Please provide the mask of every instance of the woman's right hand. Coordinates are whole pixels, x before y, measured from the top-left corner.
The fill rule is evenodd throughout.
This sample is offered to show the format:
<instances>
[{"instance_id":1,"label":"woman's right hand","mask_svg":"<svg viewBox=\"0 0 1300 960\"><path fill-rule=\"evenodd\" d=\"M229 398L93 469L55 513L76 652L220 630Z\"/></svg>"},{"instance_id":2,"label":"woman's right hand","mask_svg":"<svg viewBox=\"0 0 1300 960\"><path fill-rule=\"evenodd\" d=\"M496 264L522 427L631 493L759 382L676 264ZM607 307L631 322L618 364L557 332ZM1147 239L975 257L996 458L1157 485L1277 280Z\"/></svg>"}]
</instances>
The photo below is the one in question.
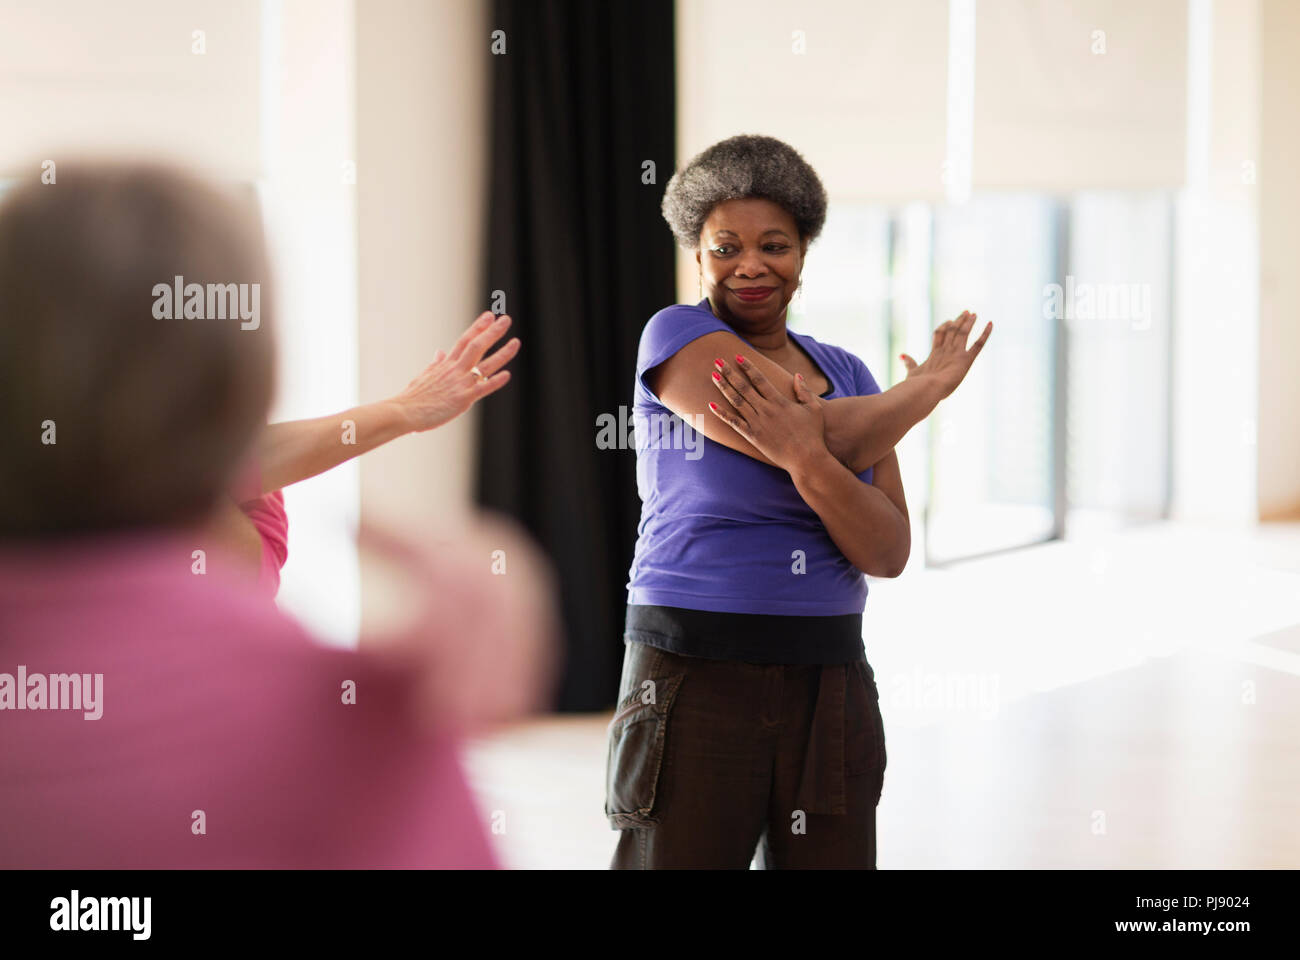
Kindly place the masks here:
<instances>
[{"instance_id":1,"label":"woman's right hand","mask_svg":"<svg viewBox=\"0 0 1300 960\"><path fill-rule=\"evenodd\" d=\"M431 363L393 400L413 432L426 431L442 425L467 411L473 403L503 387L509 381L510 373L500 369L517 354L521 342L515 337L484 360L487 350L504 335L511 322L508 315L497 316L485 310L459 339L449 355L437 350ZM480 380L472 371L476 365L485 378Z\"/></svg>"},{"instance_id":2,"label":"woman's right hand","mask_svg":"<svg viewBox=\"0 0 1300 960\"><path fill-rule=\"evenodd\" d=\"M824 409L801 376L796 373L789 398L771 382L753 362L737 354L736 370L721 357L716 360L713 381L728 403L710 403L711 411L775 464L793 474L806 462L829 452L825 442Z\"/></svg>"}]
</instances>

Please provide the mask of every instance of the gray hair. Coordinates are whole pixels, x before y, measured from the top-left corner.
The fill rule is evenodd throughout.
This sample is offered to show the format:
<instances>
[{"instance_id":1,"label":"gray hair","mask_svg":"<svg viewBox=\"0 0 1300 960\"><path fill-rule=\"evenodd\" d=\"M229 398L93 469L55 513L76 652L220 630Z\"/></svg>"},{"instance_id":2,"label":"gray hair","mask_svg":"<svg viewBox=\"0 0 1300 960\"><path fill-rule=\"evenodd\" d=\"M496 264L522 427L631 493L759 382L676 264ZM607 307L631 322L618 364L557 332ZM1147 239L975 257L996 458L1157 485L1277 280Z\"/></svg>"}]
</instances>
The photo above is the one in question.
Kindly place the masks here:
<instances>
[{"instance_id":1,"label":"gray hair","mask_svg":"<svg viewBox=\"0 0 1300 960\"><path fill-rule=\"evenodd\" d=\"M757 197L766 198L784 208L795 219L801 239L814 240L823 227L827 208L826 192L815 171L792 146L772 137L757 135L738 135L716 143L697 155L671 178L665 190L661 210L679 244L686 249L697 249L701 230L712 209L724 200Z\"/></svg>"},{"instance_id":2,"label":"gray hair","mask_svg":"<svg viewBox=\"0 0 1300 960\"><path fill-rule=\"evenodd\" d=\"M236 321L160 320L156 288L172 280L270 283L261 222L250 194L238 194L176 167L122 160L78 160L70 157L59 162L57 187L43 185L33 173L0 202L0 434L6 446L0 461L0 541L48 538L133 528L181 526L202 521L233 484L239 465L263 427L272 396L275 360L270 318L254 331Z\"/></svg>"}]
</instances>

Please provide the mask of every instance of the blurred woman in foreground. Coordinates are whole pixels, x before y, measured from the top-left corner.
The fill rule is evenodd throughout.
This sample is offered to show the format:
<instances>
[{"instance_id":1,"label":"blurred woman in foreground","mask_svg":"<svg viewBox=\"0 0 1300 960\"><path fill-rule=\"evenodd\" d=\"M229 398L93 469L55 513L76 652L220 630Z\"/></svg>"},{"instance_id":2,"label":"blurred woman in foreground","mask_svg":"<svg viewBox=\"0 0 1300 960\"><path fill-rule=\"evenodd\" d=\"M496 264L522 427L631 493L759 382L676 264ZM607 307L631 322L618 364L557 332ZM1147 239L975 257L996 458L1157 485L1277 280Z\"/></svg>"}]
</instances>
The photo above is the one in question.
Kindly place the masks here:
<instances>
[{"instance_id":1,"label":"blurred woman in foreground","mask_svg":"<svg viewBox=\"0 0 1300 960\"><path fill-rule=\"evenodd\" d=\"M254 219L218 190L179 171L129 164L61 165L58 185L19 184L0 207L0 527L0 868L490 867L498 865L457 759L459 736L538 707L552 675L554 618L548 572L526 541L507 529L488 530L431 552L390 545L428 604L424 620L368 654L326 649L239 580L205 568L198 553L205 532L262 430L272 392L272 322L244 330L236 319L156 319L152 289L178 275L197 283L269 285L262 238ZM490 556L498 548L510 555L509 577L489 574Z\"/></svg>"}]
</instances>

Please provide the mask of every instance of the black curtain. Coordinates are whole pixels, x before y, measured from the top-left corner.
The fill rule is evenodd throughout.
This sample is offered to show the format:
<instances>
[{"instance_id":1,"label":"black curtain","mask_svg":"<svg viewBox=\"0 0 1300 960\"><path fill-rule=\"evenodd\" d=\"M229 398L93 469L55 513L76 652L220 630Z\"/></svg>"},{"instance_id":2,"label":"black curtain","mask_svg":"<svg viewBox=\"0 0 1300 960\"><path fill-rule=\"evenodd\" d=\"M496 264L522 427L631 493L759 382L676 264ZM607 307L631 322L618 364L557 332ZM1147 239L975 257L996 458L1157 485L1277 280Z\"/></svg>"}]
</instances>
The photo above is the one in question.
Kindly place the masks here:
<instances>
[{"instance_id":1,"label":"black curtain","mask_svg":"<svg viewBox=\"0 0 1300 960\"><path fill-rule=\"evenodd\" d=\"M560 711L608 708L616 697L622 656L626 585L639 516L633 449L597 449L597 418L604 413L630 423L635 358L640 330L653 312L675 301L674 245L658 209L675 157L673 1L613 2L606 0L496 0L491 22L492 136L486 296L500 290L522 346L507 387L482 402L477 489L481 505L516 517L539 542L558 568L565 633L565 660L556 706Z\"/></svg>"}]
</instances>

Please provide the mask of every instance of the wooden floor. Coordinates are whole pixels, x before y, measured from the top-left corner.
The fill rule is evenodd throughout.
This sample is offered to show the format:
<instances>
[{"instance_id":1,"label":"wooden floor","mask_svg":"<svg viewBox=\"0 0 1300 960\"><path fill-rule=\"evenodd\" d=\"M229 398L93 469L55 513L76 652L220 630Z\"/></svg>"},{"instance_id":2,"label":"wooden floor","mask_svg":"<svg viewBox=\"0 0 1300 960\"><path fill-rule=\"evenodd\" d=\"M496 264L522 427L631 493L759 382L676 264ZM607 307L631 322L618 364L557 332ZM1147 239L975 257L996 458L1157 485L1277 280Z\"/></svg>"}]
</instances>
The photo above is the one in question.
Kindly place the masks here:
<instances>
[{"instance_id":1,"label":"wooden floor","mask_svg":"<svg viewBox=\"0 0 1300 960\"><path fill-rule=\"evenodd\" d=\"M1235 532L1164 524L1039 547L937 570L912 570L896 581L872 582L865 620L866 649L876 674L886 726L888 765L878 819L880 868L1300 868L1300 525ZM468 745L466 761L485 816L502 810L504 831L496 837L503 862L512 867L605 869L616 841L603 816L606 714L542 718Z\"/></svg>"}]
</instances>

